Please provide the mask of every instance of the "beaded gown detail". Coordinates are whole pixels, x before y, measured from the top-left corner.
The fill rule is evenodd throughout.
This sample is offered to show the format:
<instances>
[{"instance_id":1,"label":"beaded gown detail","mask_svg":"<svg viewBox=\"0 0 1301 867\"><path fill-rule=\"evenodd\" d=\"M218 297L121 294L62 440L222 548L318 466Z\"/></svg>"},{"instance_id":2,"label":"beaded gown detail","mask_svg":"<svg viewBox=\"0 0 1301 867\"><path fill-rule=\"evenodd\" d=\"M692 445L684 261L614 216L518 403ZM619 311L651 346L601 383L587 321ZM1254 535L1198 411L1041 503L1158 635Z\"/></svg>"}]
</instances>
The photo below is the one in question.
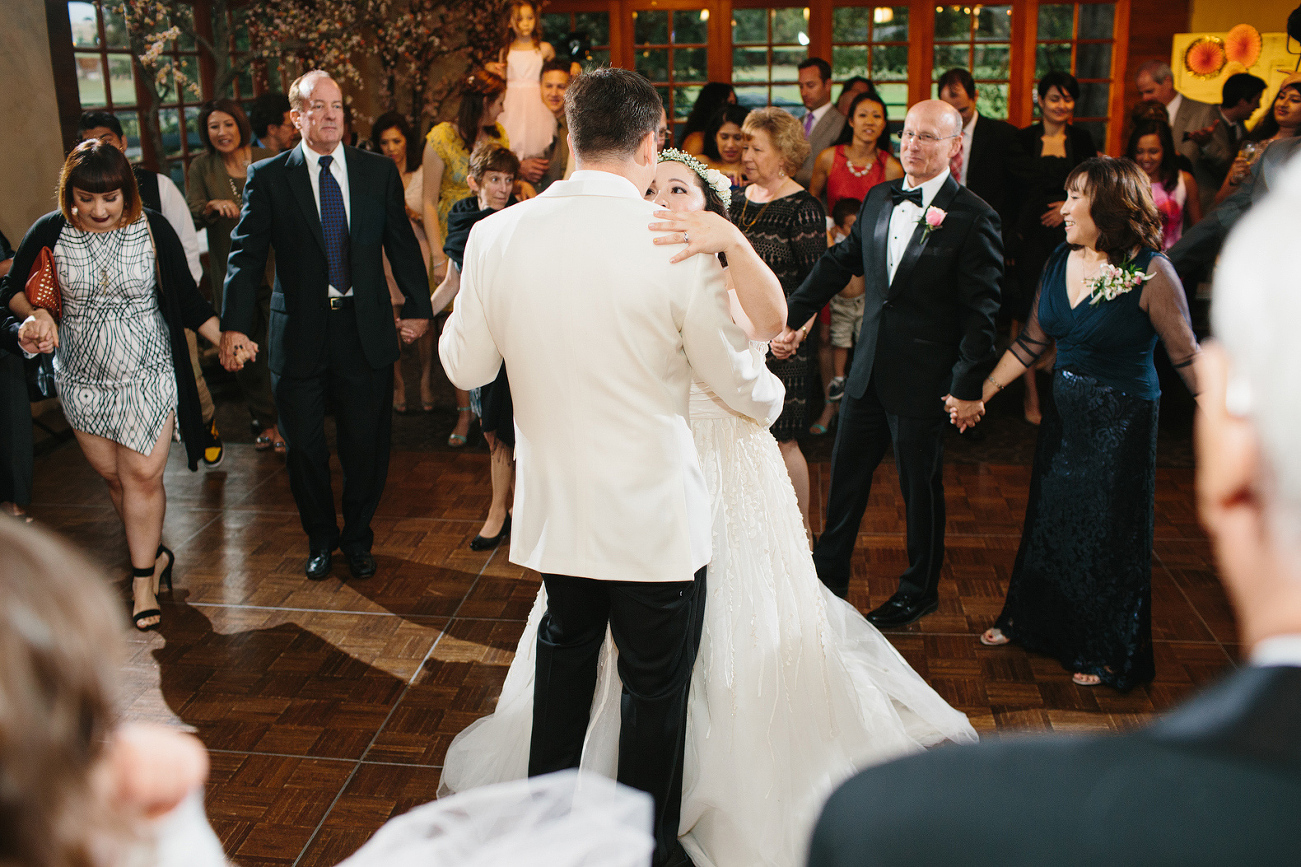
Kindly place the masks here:
<instances>
[{"instance_id":1,"label":"beaded gown detail","mask_svg":"<svg viewBox=\"0 0 1301 867\"><path fill-rule=\"evenodd\" d=\"M75 430L109 439L145 455L150 454L169 417L177 411L178 395L167 328L156 297L154 256L146 220L143 216L129 226L109 232L87 232L65 225L52 252L65 305L54 362L55 380L68 424Z\"/></svg>"},{"instance_id":2,"label":"beaded gown detail","mask_svg":"<svg viewBox=\"0 0 1301 867\"><path fill-rule=\"evenodd\" d=\"M1192 362L1199 349L1190 327L1184 294L1170 264L1152 250L1140 252L1133 264L1155 276L1141 288L1091 306L1087 297L1071 308L1064 279L1070 248L1062 244L1049 259L1024 333L1013 349L1022 361L1033 361L1053 339L1058 352L1052 383L1053 400L1046 403L1035 453L1024 526L1005 605L995 625L1009 638L1026 649L1057 658L1068 671L1098 675L1104 683L1123 691L1154 679L1151 637L1151 559L1154 525L1155 460L1159 394L1152 354L1159 336L1180 373L1195 393Z\"/></svg>"},{"instance_id":3,"label":"beaded gown detail","mask_svg":"<svg viewBox=\"0 0 1301 867\"><path fill-rule=\"evenodd\" d=\"M540 81L543 63L542 52L532 49L512 49L508 52L506 64L506 89L500 123L506 131L511 149L521 159L539 156L549 149L556 132L556 118L542 101Z\"/></svg>"},{"instance_id":4,"label":"beaded gown detail","mask_svg":"<svg viewBox=\"0 0 1301 867\"><path fill-rule=\"evenodd\" d=\"M947 705L853 607L831 594L818 580L808 548L801 516L777 444L767 429L734 413L698 382L690 396L690 424L710 496L713 525L713 558L709 566L704 628L692 680L687 729L680 839L697 867L795 867L805 860L808 834L826 795L856 770L944 741L973 742L977 736L963 714ZM547 604L542 588L524 630L494 714L476 721L453 740L444 765L439 795L526 775L530 736L537 627ZM607 633L581 766L612 776L616 773L621 693L614 646ZM751 346L762 357L763 343Z\"/></svg>"}]
</instances>

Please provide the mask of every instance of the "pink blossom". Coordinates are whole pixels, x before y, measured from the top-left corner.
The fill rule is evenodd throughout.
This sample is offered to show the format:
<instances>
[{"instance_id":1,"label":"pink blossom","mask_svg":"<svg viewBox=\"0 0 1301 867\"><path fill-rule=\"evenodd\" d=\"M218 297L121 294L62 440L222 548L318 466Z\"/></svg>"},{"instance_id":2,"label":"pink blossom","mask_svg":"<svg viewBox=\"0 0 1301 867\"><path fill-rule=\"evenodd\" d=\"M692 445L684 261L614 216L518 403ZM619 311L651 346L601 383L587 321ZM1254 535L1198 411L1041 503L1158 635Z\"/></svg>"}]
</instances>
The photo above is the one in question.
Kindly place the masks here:
<instances>
[{"instance_id":1,"label":"pink blossom","mask_svg":"<svg viewBox=\"0 0 1301 867\"><path fill-rule=\"evenodd\" d=\"M942 224L947 215L945 211L932 206L928 208L925 214L925 223L932 229L938 229Z\"/></svg>"}]
</instances>

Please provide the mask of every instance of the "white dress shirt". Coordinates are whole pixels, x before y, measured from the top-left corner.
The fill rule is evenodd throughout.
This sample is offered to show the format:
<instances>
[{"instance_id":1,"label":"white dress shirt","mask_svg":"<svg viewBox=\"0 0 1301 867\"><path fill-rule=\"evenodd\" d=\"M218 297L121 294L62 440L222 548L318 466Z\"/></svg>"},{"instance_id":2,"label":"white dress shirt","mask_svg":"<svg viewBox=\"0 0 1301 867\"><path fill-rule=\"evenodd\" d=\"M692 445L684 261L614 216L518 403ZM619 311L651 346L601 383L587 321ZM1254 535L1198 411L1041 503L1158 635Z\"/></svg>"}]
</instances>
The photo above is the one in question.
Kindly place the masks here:
<instances>
[{"instance_id":1,"label":"white dress shirt","mask_svg":"<svg viewBox=\"0 0 1301 867\"><path fill-rule=\"evenodd\" d=\"M813 117L812 123L808 128L808 134L811 135L813 128L814 130L833 105L830 101L815 109L813 109L809 112Z\"/></svg>"},{"instance_id":2,"label":"white dress shirt","mask_svg":"<svg viewBox=\"0 0 1301 867\"><path fill-rule=\"evenodd\" d=\"M950 174L950 170L946 167L935 177L921 184L923 195L923 204L920 209L910 201L902 201L894 207L890 220L887 254L888 278L892 283L898 264L901 260L914 233L917 224ZM914 188L907 186L906 179L904 189L909 190Z\"/></svg>"},{"instance_id":3,"label":"white dress shirt","mask_svg":"<svg viewBox=\"0 0 1301 867\"><path fill-rule=\"evenodd\" d=\"M202 274L199 239L186 200L174 183L166 175L158 174L158 181L160 201L160 212L176 232L182 244L190 271L196 283L200 281Z\"/></svg>"},{"instance_id":4,"label":"white dress shirt","mask_svg":"<svg viewBox=\"0 0 1301 867\"><path fill-rule=\"evenodd\" d=\"M1290 634L1270 637L1257 643L1250 654L1250 664L1254 666L1278 666L1301 667L1301 634Z\"/></svg>"},{"instance_id":5,"label":"white dress shirt","mask_svg":"<svg viewBox=\"0 0 1301 867\"><path fill-rule=\"evenodd\" d=\"M330 155L333 159L329 168L339 186L345 210L345 217L350 227L350 198L348 177L343 145L341 141ZM306 161L314 200L320 217L319 162L322 155L310 148L304 139L299 145ZM331 284L328 288L328 295L335 297L343 297L352 295L351 287L347 292L342 292Z\"/></svg>"},{"instance_id":6,"label":"white dress shirt","mask_svg":"<svg viewBox=\"0 0 1301 867\"><path fill-rule=\"evenodd\" d=\"M1177 114L1182 104L1183 98L1182 94L1177 92L1170 102L1165 105L1168 117L1168 122L1173 126ZM1176 150L1180 143L1176 141Z\"/></svg>"},{"instance_id":7,"label":"white dress shirt","mask_svg":"<svg viewBox=\"0 0 1301 867\"><path fill-rule=\"evenodd\" d=\"M973 111L972 119L964 127L962 131L962 159L960 173L960 177L955 180L965 186L968 180L972 146L974 137L974 128L979 117L978 111Z\"/></svg>"}]
</instances>

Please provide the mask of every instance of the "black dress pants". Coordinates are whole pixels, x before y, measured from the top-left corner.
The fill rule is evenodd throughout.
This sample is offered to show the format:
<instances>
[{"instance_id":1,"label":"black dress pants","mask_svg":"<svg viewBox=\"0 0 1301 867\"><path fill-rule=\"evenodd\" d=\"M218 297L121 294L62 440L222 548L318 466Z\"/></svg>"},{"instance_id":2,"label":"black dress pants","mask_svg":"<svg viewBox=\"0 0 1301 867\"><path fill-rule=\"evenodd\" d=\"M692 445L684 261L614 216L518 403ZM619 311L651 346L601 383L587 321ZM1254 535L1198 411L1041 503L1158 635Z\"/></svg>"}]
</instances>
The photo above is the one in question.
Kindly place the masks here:
<instances>
[{"instance_id":1,"label":"black dress pants","mask_svg":"<svg viewBox=\"0 0 1301 867\"><path fill-rule=\"evenodd\" d=\"M34 460L33 451L33 425L23 359L0 349L0 502L11 502L25 509L31 502Z\"/></svg>"},{"instance_id":2,"label":"black dress pants","mask_svg":"<svg viewBox=\"0 0 1301 867\"><path fill-rule=\"evenodd\" d=\"M677 839L680 816L687 707L691 676L703 625L706 568L700 568L693 581L660 583L611 581L543 574L549 603L538 629L533 720L529 764L530 777L579 766L594 694L600 651L608 625L619 654L618 671L623 685L617 781L653 795L655 806L655 865L666 864L680 849Z\"/></svg>"},{"instance_id":3,"label":"black dress pants","mask_svg":"<svg viewBox=\"0 0 1301 867\"><path fill-rule=\"evenodd\" d=\"M371 522L385 487L391 447L391 400L393 364L377 370L369 367L362 349L352 306L329 312L325 352L320 371L304 377L271 375L281 432L288 444L287 463L292 491L311 550L341 548L346 555L370 551L373 541ZM336 425L338 455L343 474L342 504L344 523L342 535L337 527L325 426L327 397L332 400Z\"/></svg>"},{"instance_id":4,"label":"black dress pants","mask_svg":"<svg viewBox=\"0 0 1301 867\"><path fill-rule=\"evenodd\" d=\"M847 595L851 572L851 561L861 521L868 502L873 475L892 442L906 511L908 567L900 578L899 594L928 595L936 592L944 550L945 508L942 471L943 439L948 419L938 412L933 419L890 415L879 401L874 377L861 399L846 394L841 403L839 427L833 449L826 526L812 554L820 580L841 599Z\"/></svg>"}]
</instances>

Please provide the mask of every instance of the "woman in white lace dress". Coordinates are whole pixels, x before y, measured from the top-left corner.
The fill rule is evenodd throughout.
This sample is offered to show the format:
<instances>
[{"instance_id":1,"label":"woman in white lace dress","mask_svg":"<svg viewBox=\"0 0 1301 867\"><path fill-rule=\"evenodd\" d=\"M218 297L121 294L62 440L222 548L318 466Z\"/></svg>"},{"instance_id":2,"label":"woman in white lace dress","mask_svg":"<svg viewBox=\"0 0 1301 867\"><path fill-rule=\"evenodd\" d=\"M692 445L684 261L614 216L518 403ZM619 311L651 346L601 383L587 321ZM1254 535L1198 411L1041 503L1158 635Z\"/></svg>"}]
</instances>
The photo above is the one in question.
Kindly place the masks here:
<instances>
[{"instance_id":1,"label":"woman in white lace dress","mask_svg":"<svg viewBox=\"0 0 1301 867\"><path fill-rule=\"evenodd\" d=\"M693 676L688 722L680 839L697 867L792 867L803 862L812 825L827 794L859 768L945 741L976 741L976 735L964 715L947 705L909 666L888 641L849 604L829 593L816 577L795 495L776 442L769 431L735 414L699 383L690 395L691 426L713 506L713 550L703 636ZM546 601L541 591L519 644L494 714L474 722L453 741L445 762L440 794L526 775L530 736L536 631ZM693 247L735 228L722 217L728 181L682 153L665 151L649 197L683 219L651 226L674 230L656 243L682 244L682 235L694 236ZM620 688L612 642L606 639L582 766L614 776L617 750ZM767 297L753 292L736 267L729 269L734 315L741 327L768 317ZM752 351L762 356L767 345L752 342ZM717 191L707 180L720 177Z\"/></svg>"}]
</instances>

